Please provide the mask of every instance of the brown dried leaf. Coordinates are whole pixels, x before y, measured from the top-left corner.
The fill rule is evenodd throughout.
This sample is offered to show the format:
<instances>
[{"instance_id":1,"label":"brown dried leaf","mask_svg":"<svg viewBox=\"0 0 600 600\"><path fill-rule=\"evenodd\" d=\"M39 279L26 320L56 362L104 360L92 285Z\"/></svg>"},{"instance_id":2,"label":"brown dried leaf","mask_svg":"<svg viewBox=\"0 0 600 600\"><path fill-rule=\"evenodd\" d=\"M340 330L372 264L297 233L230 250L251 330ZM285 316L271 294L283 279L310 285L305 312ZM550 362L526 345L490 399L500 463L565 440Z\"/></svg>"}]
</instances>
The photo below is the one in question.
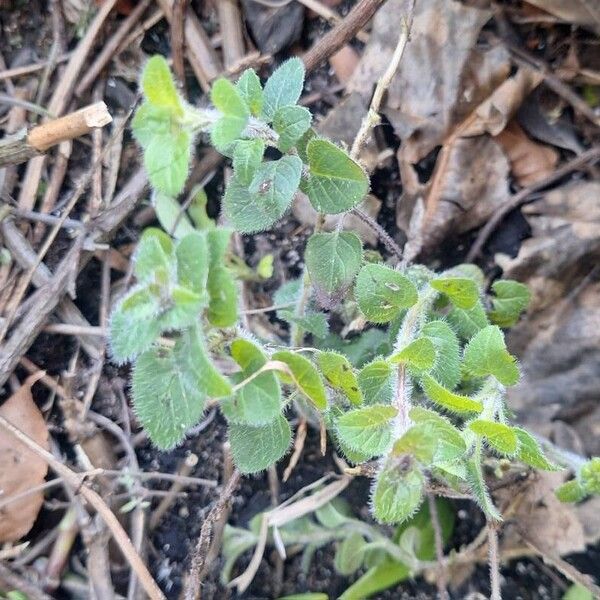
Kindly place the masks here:
<instances>
[{"instance_id":1,"label":"brown dried leaf","mask_svg":"<svg viewBox=\"0 0 600 600\"><path fill-rule=\"evenodd\" d=\"M346 45L336 52L329 58L329 62L337 78L340 83L346 83L351 77L359 62L359 55L350 45Z\"/></svg>"},{"instance_id":2,"label":"brown dried leaf","mask_svg":"<svg viewBox=\"0 0 600 600\"><path fill-rule=\"evenodd\" d=\"M552 148L535 142L530 139L514 119L495 139L501 145L511 164L511 172L519 184L524 187L543 179L554 171L559 158L558 152Z\"/></svg>"},{"instance_id":3,"label":"brown dried leaf","mask_svg":"<svg viewBox=\"0 0 600 600\"><path fill-rule=\"evenodd\" d=\"M527 0L525 1L567 22L584 26L600 32L600 8L597 2L593 0L570 0L566 3L565 0Z\"/></svg>"},{"instance_id":4,"label":"brown dried leaf","mask_svg":"<svg viewBox=\"0 0 600 600\"><path fill-rule=\"evenodd\" d=\"M0 503L5 499L28 490L43 483L48 470L47 463L8 433L3 432L0 438ZM48 431L43 416L32 399L31 386L44 374L40 372L30 376L23 384L0 408L0 415L18 427L41 446L48 449ZM0 542L8 542L18 540L28 533L36 519L43 502L43 491L25 496L19 500L8 504L0 509Z\"/></svg>"},{"instance_id":5,"label":"brown dried leaf","mask_svg":"<svg viewBox=\"0 0 600 600\"><path fill-rule=\"evenodd\" d=\"M545 435L551 435L553 419L565 419L579 435L588 454L600 453L598 396L600 365L600 283L597 266L600 261L600 182L575 182L546 194L543 199L524 207L523 211L532 229L532 237L523 243L516 259L497 254L496 261L503 269L505 277L516 279L528 285L533 296L527 316L509 332L508 341L511 351L520 357L523 377L519 385L509 389L509 406L518 413L520 422Z\"/></svg>"}]
</instances>

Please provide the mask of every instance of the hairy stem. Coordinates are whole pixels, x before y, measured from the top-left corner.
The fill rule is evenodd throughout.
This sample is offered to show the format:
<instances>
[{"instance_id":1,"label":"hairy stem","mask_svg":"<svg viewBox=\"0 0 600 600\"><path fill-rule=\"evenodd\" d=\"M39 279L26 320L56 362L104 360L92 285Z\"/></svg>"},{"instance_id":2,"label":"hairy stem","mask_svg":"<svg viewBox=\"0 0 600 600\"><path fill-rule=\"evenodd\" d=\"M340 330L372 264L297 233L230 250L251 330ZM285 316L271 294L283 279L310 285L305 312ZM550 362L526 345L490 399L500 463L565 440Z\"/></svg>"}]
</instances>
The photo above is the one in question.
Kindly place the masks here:
<instances>
[{"instance_id":1,"label":"hairy stem","mask_svg":"<svg viewBox=\"0 0 600 600\"><path fill-rule=\"evenodd\" d=\"M498 533L497 528L497 524L492 522L488 522L488 555L490 575L490 581L491 593L490 600L501 600L500 572L499 567Z\"/></svg>"}]
</instances>

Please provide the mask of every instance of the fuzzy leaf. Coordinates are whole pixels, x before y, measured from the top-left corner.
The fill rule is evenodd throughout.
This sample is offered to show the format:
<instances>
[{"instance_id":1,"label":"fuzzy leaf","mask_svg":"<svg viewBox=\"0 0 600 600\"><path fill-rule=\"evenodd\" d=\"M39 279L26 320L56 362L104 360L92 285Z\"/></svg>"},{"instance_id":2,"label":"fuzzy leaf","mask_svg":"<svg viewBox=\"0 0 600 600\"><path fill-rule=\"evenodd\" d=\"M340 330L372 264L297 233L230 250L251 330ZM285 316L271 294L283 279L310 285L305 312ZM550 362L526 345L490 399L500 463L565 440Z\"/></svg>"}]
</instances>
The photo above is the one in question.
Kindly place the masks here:
<instances>
[{"instance_id":1,"label":"fuzzy leaf","mask_svg":"<svg viewBox=\"0 0 600 600\"><path fill-rule=\"evenodd\" d=\"M426 421L412 425L395 443L392 450L392 455L398 456L404 454L409 454L425 466L430 466L433 461L437 448L437 437L435 428Z\"/></svg>"},{"instance_id":2,"label":"fuzzy leaf","mask_svg":"<svg viewBox=\"0 0 600 600\"><path fill-rule=\"evenodd\" d=\"M564 483L555 490L555 495L561 502L566 503L578 502L586 498L588 494L586 491L576 479L574 479Z\"/></svg>"},{"instance_id":3,"label":"fuzzy leaf","mask_svg":"<svg viewBox=\"0 0 600 600\"><path fill-rule=\"evenodd\" d=\"M206 236L200 232L193 232L181 239L177 245L176 251L178 274L178 280L181 285L188 288L198 294L204 294L206 290L209 268L209 251Z\"/></svg>"},{"instance_id":4,"label":"fuzzy leaf","mask_svg":"<svg viewBox=\"0 0 600 600\"><path fill-rule=\"evenodd\" d=\"M309 238L306 248L305 255L306 267L313 283L317 290L329 298L335 295L341 297L352 284L360 268L362 261L362 244L359 237L355 234L350 232L334 232L330 233L316 233Z\"/></svg>"},{"instance_id":5,"label":"fuzzy leaf","mask_svg":"<svg viewBox=\"0 0 600 600\"><path fill-rule=\"evenodd\" d=\"M197 423L204 409L207 393L218 397L229 393L230 389L228 382L218 373L207 356L199 331L193 329L178 341L172 351L153 348L143 353L137 360L133 372L132 385L134 405L137 415L153 443L162 449L169 449L183 440L186 430Z\"/></svg>"},{"instance_id":6,"label":"fuzzy leaf","mask_svg":"<svg viewBox=\"0 0 600 600\"><path fill-rule=\"evenodd\" d=\"M175 266L173 247L171 240L168 235L158 228L147 228L143 233L137 246L134 255L134 272L136 277L139 282L157 282L166 284L173 274Z\"/></svg>"},{"instance_id":7,"label":"fuzzy leaf","mask_svg":"<svg viewBox=\"0 0 600 600\"><path fill-rule=\"evenodd\" d=\"M394 374L392 368L386 360L375 360L362 368L358 374L358 380L359 388L362 392L364 399L364 403L368 405L379 404L390 404L393 398L394 386Z\"/></svg>"},{"instance_id":8,"label":"fuzzy leaf","mask_svg":"<svg viewBox=\"0 0 600 600\"><path fill-rule=\"evenodd\" d=\"M492 374L502 385L511 386L518 382L520 375L516 360L506 349L503 333L498 326L488 326L477 333L470 341L465 349L463 366L466 372L475 377L484 377Z\"/></svg>"},{"instance_id":9,"label":"fuzzy leaf","mask_svg":"<svg viewBox=\"0 0 600 600\"><path fill-rule=\"evenodd\" d=\"M205 304L206 296L204 293L200 294L180 285L172 285L170 291L170 296L166 302L159 319L161 331L165 331L174 329L177 330L192 324L197 321L201 310Z\"/></svg>"},{"instance_id":10,"label":"fuzzy leaf","mask_svg":"<svg viewBox=\"0 0 600 600\"><path fill-rule=\"evenodd\" d=\"M222 401L221 406L223 413L230 422L259 426L272 422L281 413L281 390L275 374L271 371L266 371L248 381L235 395ZM248 340L238 339L233 342L231 348L232 357L242 367L242 372L235 375L234 380L239 384L248 378L266 364L267 358L257 346Z\"/></svg>"},{"instance_id":11,"label":"fuzzy leaf","mask_svg":"<svg viewBox=\"0 0 600 600\"><path fill-rule=\"evenodd\" d=\"M600 494L600 457L594 457L585 463L581 469L579 475L579 479L583 487L588 494Z\"/></svg>"},{"instance_id":12,"label":"fuzzy leaf","mask_svg":"<svg viewBox=\"0 0 600 600\"><path fill-rule=\"evenodd\" d=\"M434 378L443 386L451 390L455 388L461 378L460 363L460 349L458 340L455 333L446 322L439 320L434 320L426 324L421 331L421 336L429 338L435 346L437 359L434 367L430 374Z\"/></svg>"},{"instance_id":13,"label":"fuzzy leaf","mask_svg":"<svg viewBox=\"0 0 600 600\"><path fill-rule=\"evenodd\" d=\"M360 310L368 320L377 323L383 323L392 320L403 308L409 308L417 302L418 296L417 290L413 283L394 269L378 264L368 264L363 266L358 275L355 288L355 294Z\"/></svg>"},{"instance_id":14,"label":"fuzzy leaf","mask_svg":"<svg viewBox=\"0 0 600 600\"><path fill-rule=\"evenodd\" d=\"M234 462L238 469L245 474L255 473L264 470L284 456L291 443L291 430L288 422L282 415L278 415L271 423L256 427L250 425L230 423L228 428L229 432L229 440Z\"/></svg>"},{"instance_id":15,"label":"fuzzy leaf","mask_svg":"<svg viewBox=\"0 0 600 600\"><path fill-rule=\"evenodd\" d=\"M329 325L325 314L320 312L306 311L303 316L299 316L288 310L280 310L278 313L278 317L297 325L307 332L321 339L327 336L329 329Z\"/></svg>"},{"instance_id":16,"label":"fuzzy leaf","mask_svg":"<svg viewBox=\"0 0 600 600\"><path fill-rule=\"evenodd\" d=\"M263 102L263 92L259 77L253 69L246 69L242 74L236 84L236 87L241 97L249 108L252 115L257 116L260 114Z\"/></svg>"},{"instance_id":17,"label":"fuzzy leaf","mask_svg":"<svg viewBox=\"0 0 600 600\"><path fill-rule=\"evenodd\" d=\"M315 129L310 127L297 142L296 147L298 155L305 164L309 162L307 151L307 147L311 140L318 137L318 135Z\"/></svg>"},{"instance_id":18,"label":"fuzzy leaf","mask_svg":"<svg viewBox=\"0 0 600 600\"><path fill-rule=\"evenodd\" d=\"M391 524L400 523L412 516L421 503L424 485L424 478L417 469L411 466L405 467L405 457L390 458L377 477L372 499L374 516L379 522Z\"/></svg>"},{"instance_id":19,"label":"fuzzy leaf","mask_svg":"<svg viewBox=\"0 0 600 600\"><path fill-rule=\"evenodd\" d=\"M350 575L357 571L361 566L363 562L366 549L366 542L362 535L354 531L340 543L335 554L334 564L336 571L342 575Z\"/></svg>"},{"instance_id":20,"label":"fuzzy leaf","mask_svg":"<svg viewBox=\"0 0 600 600\"><path fill-rule=\"evenodd\" d=\"M489 520L502 522L502 517L498 510L493 503L486 486L483 476L481 465L477 458L472 458L466 462L469 486L475 500Z\"/></svg>"},{"instance_id":21,"label":"fuzzy leaf","mask_svg":"<svg viewBox=\"0 0 600 600\"><path fill-rule=\"evenodd\" d=\"M145 96L152 105L168 108L175 114L179 115L183 114L183 107L167 62L161 55L155 55L147 61L142 74L142 88Z\"/></svg>"},{"instance_id":22,"label":"fuzzy leaf","mask_svg":"<svg viewBox=\"0 0 600 600\"><path fill-rule=\"evenodd\" d=\"M194 232L195 230L191 223L182 206L173 198L164 194L156 193L153 199L154 208L159 222L164 230L177 239L180 239L189 234Z\"/></svg>"},{"instance_id":23,"label":"fuzzy leaf","mask_svg":"<svg viewBox=\"0 0 600 600\"><path fill-rule=\"evenodd\" d=\"M299 354L288 351L281 351L273 354L271 359L283 362L289 366L293 376L293 380L287 376L279 375L287 383L294 382L299 388L316 407L318 409L322 411L327 408L327 397L324 385L318 372L312 363L307 359Z\"/></svg>"},{"instance_id":24,"label":"fuzzy leaf","mask_svg":"<svg viewBox=\"0 0 600 600\"><path fill-rule=\"evenodd\" d=\"M439 277L430 281L430 285L436 290L446 295L455 307L466 310L473 309L479 298L479 290L476 282L469 278L444 276L446 277Z\"/></svg>"},{"instance_id":25,"label":"fuzzy leaf","mask_svg":"<svg viewBox=\"0 0 600 600\"><path fill-rule=\"evenodd\" d=\"M442 463L455 460L463 455L467 449L464 439L458 429L451 424L449 420L441 416L434 411L421 407L413 407L410 412L409 415L415 423L426 423L429 427L433 429L437 438L437 444L435 453L433 459L434 464Z\"/></svg>"},{"instance_id":26,"label":"fuzzy leaf","mask_svg":"<svg viewBox=\"0 0 600 600\"><path fill-rule=\"evenodd\" d=\"M276 111L273 118L273 128L279 135L279 140L277 144L278 149L282 152L286 152L292 148L310 127L312 118L310 111L304 107L298 106L283 106Z\"/></svg>"},{"instance_id":27,"label":"fuzzy leaf","mask_svg":"<svg viewBox=\"0 0 600 600\"><path fill-rule=\"evenodd\" d=\"M464 310L459 308L453 307L448 314L447 317L449 323L463 340L468 340L476 334L476 333L490 324L482 303L479 299L474 307L468 310Z\"/></svg>"},{"instance_id":28,"label":"fuzzy leaf","mask_svg":"<svg viewBox=\"0 0 600 600\"><path fill-rule=\"evenodd\" d=\"M223 78L219 78L213 84L211 90L211 100L214 105L222 114L218 121L214 124L211 130L211 139L213 144L217 149L224 150L240 137L247 124L249 117L249 109L237 88L229 81Z\"/></svg>"},{"instance_id":29,"label":"fuzzy leaf","mask_svg":"<svg viewBox=\"0 0 600 600\"><path fill-rule=\"evenodd\" d=\"M262 112L263 117L268 121L272 121L277 110L283 107L296 104L300 97L304 84L305 69L302 61L298 58L291 58L280 65L273 73L266 82L264 88Z\"/></svg>"},{"instance_id":30,"label":"fuzzy leaf","mask_svg":"<svg viewBox=\"0 0 600 600\"><path fill-rule=\"evenodd\" d=\"M302 167L302 161L297 156L285 156L279 160L263 163L257 170L248 189L239 181L234 178L227 188L224 198L224 207L226 216L238 231L245 233L252 233L270 228L275 222L281 218L289 207L298 188Z\"/></svg>"},{"instance_id":31,"label":"fuzzy leaf","mask_svg":"<svg viewBox=\"0 0 600 600\"><path fill-rule=\"evenodd\" d=\"M551 471L558 470L558 467L549 461L544 454L537 440L528 432L521 428L515 427L511 429L516 434L518 441L518 451L517 456L520 461L534 468Z\"/></svg>"},{"instance_id":32,"label":"fuzzy leaf","mask_svg":"<svg viewBox=\"0 0 600 600\"><path fill-rule=\"evenodd\" d=\"M249 186L262 162L265 148L265 143L259 139L251 140L239 140L235 145L233 153L233 166L236 179L244 186Z\"/></svg>"},{"instance_id":33,"label":"fuzzy leaf","mask_svg":"<svg viewBox=\"0 0 600 600\"><path fill-rule=\"evenodd\" d=\"M217 327L231 327L237 322L238 314L238 294L236 282L230 270L226 267L212 267L209 272L207 286L210 298L207 316L210 323Z\"/></svg>"},{"instance_id":34,"label":"fuzzy leaf","mask_svg":"<svg viewBox=\"0 0 600 600\"><path fill-rule=\"evenodd\" d=\"M146 101L141 104L132 121L132 129L134 137L142 148L146 148L155 136L162 136L169 135L171 131L173 116L173 112L170 108L162 106L157 106Z\"/></svg>"},{"instance_id":35,"label":"fuzzy leaf","mask_svg":"<svg viewBox=\"0 0 600 600\"><path fill-rule=\"evenodd\" d=\"M346 395L351 404L356 406L362 404L363 400L355 373L346 357L335 352L328 351L326 352L319 352L317 356L317 361L324 376L332 387L341 391Z\"/></svg>"},{"instance_id":36,"label":"fuzzy leaf","mask_svg":"<svg viewBox=\"0 0 600 600\"><path fill-rule=\"evenodd\" d=\"M181 192L187 179L191 155L191 145L192 139L190 133L186 130L173 128L168 134L155 134L145 148L143 156L145 168L153 188L169 196L175 197Z\"/></svg>"},{"instance_id":37,"label":"fuzzy leaf","mask_svg":"<svg viewBox=\"0 0 600 600\"><path fill-rule=\"evenodd\" d=\"M120 363L133 359L139 354L147 350L160 334L160 326L158 320L158 315L160 308L159 299L146 288L131 291L117 306L111 315L110 324L110 334L111 356L115 362Z\"/></svg>"},{"instance_id":38,"label":"fuzzy leaf","mask_svg":"<svg viewBox=\"0 0 600 600\"><path fill-rule=\"evenodd\" d=\"M369 180L363 169L344 151L331 142L323 139L313 138L308 144L306 150L310 172L307 180L303 182L303 188L315 210L329 214L337 214L345 212L356 206L364 197L367 193L369 188Z\"/></svg>"},{"instance_id":39,"label":"fuzzy leaf","mask_svg":"<svg viewBox=\"0 0 600 600\"><path fill-rule=\"evenodd\" d=\"M397 415L397 409L388 405L372 405L344 413L337 421L336 428L339 437L349 448L371 456L378 456L386 452L392 441L392 432L389 425L392 418Z\"/></svg>"},{"instance_id":40,"label":"fuzzy leaf","mask_svg":"<svg viewBox=\"0 0 600 600\"><path fill-rule=\"evenodd\" d=\"M511 280L498 280L492 284L492 289L496 297L492 299L493 309L490 313L490 317L493 323L505 328L513 326L518 320L521 314L528 306L531 296L529 289L524 285L518 282Z\"/></svg>"},{"instance_id":41,"label":"fuzzy leaf","mask_svg":"<svg viewBox=\"0 0 600 600\"><path fill-rule=\"evenodd\" d=\"M424 392L429 399L438 405L450 411L461 414L471 412L479 413L483 411L483 406L481 402L467 396L457 394L445 388L429 375L423 375L420 382Z\"/></svg>"},{"instance_id":42,"label":"fuzzy leaf","mask_svg":"<svg viewBox=\"0 0 600 600\"><path fill-rule=\"evenodd\" d=\"M434 366L436 359L436 352L434 344L429 338L421 337L413 341L400 351L395 353L388 360L393 364L402 363L406 364L417 372L423 372L430 371Z\"/></svg>"},{"instance_id":43,"label":"fuzzy leaf","mask_svg":"<svg viewBox=\"0 0 600 600\"><path fill-rule=\"evenodd\" d=\"M507 425L493 421L480 419L469 422L468 427L478 435L484 437L488 444L494 449L503 454L512 456L516 453L518 445L518 439L516 433Z\"/></svg>"}]
</instances>

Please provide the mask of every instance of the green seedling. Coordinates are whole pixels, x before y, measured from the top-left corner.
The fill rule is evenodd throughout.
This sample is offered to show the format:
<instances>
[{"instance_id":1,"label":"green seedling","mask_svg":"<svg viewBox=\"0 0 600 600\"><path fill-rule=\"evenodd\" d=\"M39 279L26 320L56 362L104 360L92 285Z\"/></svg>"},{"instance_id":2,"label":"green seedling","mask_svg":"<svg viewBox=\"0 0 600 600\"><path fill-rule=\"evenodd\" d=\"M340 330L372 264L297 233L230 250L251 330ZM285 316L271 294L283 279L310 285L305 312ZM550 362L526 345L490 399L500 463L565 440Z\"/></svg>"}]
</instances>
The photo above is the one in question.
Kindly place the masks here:
<instances>
[{"instance_id":1,"label":"green seedling","mask_svg":"<svg viewBox=\"0 0 600 600\"><path fill-rule=\"evenodd\" d=\"M514 324L529 301L528 289L516 281L497 281L487 296L482 271L468 264L437 275L421 265L394 269L376 260L365 261L361 240L352 232L315 232L306 245L304 278L284 284L273 296L278 316L295 330L294 344L268 347L242 330L239 319L238 277L241 263L231 259L230 241L233 230L245 234L271 229L288 211L300 189L320 215L348 213L361 202L370 188L366 172L344 149L323 138L311 127L311 112L297 104L303 88L304 67L297 57L284 62L263 85L254 70L246 70L235 84L223 78L213 84L210 109L193 107L180 97L164 58L152 57L142 74L143 103L134 117L133 132L144 153L144 163L154 191L153 199L163 230L150 228L143 233L134 256L136 285L119 301L111 316L111 348L114 361L133 363L132 399L139 419L154 444L165 451L181 443L209 405L218 406L226 419L233 458L241 473L256 473L279 461L291 447L292 431L287 418L290 406L325 423L340 452L353 464L373 461L372 513L379 522L398 524L413 518L421 506L427 488L435 483L470 494L490 520L502 520L485 486L485 462L498 456L539 469L554 469L535 437L511 422L506 405L506 389L520 381L519 365L506 347L502 328ZM192 193L184 213L176 199L185 186L194 142L200 135L232 161L233 173L221 201L227 227L216 224L206 213L206 198L200 190ZM328 333L328 315L323 309L333 310L342 303L342 309L358 311L363 320L377 325L349 344ZM590 462L560 496L577 499L598 491L598 462ZM271 265L263 262L258 269L261 277L270 276ZM311 346L303 347L305 336L312 336ZM366 359L371 348L378 348L377 355Z\"/></svg>"}]
</instances>

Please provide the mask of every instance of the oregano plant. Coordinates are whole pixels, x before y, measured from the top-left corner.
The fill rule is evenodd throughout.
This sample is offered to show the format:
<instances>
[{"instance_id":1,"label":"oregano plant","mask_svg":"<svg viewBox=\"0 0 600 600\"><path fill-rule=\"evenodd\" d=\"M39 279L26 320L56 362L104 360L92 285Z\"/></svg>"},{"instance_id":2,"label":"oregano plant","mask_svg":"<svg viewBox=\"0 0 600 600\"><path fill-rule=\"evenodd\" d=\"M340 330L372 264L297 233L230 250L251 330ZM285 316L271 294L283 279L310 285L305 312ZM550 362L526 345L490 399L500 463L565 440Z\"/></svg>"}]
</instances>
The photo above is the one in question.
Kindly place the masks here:
<instances>
[{"instance_id":1,"label":"oregano plant","mask_svg":"<svg viewBox=\"0 0 600 600\"><path fill-rule=\"evenodd\" d=\"M367 174L345 149L320 136L311 126L311 112L298 104L305 80L302 61L294 57L278 67L264 85L251 68L234 83L222 78L213 83L210 108L193 107L180 96L165 60L157 55L149 60L141 77L144 100L133 120L133 135L143 150L144 162L153 190L153 201L162 229L150 228L143 232L134 256L135 284L118 303L111 316L111 350L115 362L133 362L132 391L135 411L154 445L167 450L181 443L209 405L217 405L227 421L233 460L242 473L256 473L279 461L291 446L292 432L288 419L293 408L324 424L339 451L353 464L369 463L373 470L372 513L381 523L401 523L414 516L427 490L436 482L471 495L490 520L502 520L485 486L484 467L487 455L503 457L540 469L555 470L534 436L510 421L505 390L519 382L519 364L506 348L503 329L515 323L530 299L527 287L515 281L496 281L487 294L482 272L473 265L462 265L439 274L419 265L394 268L365 254L359 236L347 231L315 231L306 244L304 277L284 284L274 295L277 317L287 322L295 334L288 345L265 344L240 326L236 259L229 245L233 231L247 234L272 229L288 210L301 190L321 217L348 213L362 201L370 188ZM233 171L222 199L223 225L208 218L204 193L194 190L184 210L176 199L185 186L194 144L199 136L231 160ZM342 304L384 337L380 353L358 369L345 352L322 348L328 335L328 312ZM560 494L574 500L598 491L598 464L592 461ZM305 336L312 336L313 344L304 346Z\"/></svg>"}]
</instances>

